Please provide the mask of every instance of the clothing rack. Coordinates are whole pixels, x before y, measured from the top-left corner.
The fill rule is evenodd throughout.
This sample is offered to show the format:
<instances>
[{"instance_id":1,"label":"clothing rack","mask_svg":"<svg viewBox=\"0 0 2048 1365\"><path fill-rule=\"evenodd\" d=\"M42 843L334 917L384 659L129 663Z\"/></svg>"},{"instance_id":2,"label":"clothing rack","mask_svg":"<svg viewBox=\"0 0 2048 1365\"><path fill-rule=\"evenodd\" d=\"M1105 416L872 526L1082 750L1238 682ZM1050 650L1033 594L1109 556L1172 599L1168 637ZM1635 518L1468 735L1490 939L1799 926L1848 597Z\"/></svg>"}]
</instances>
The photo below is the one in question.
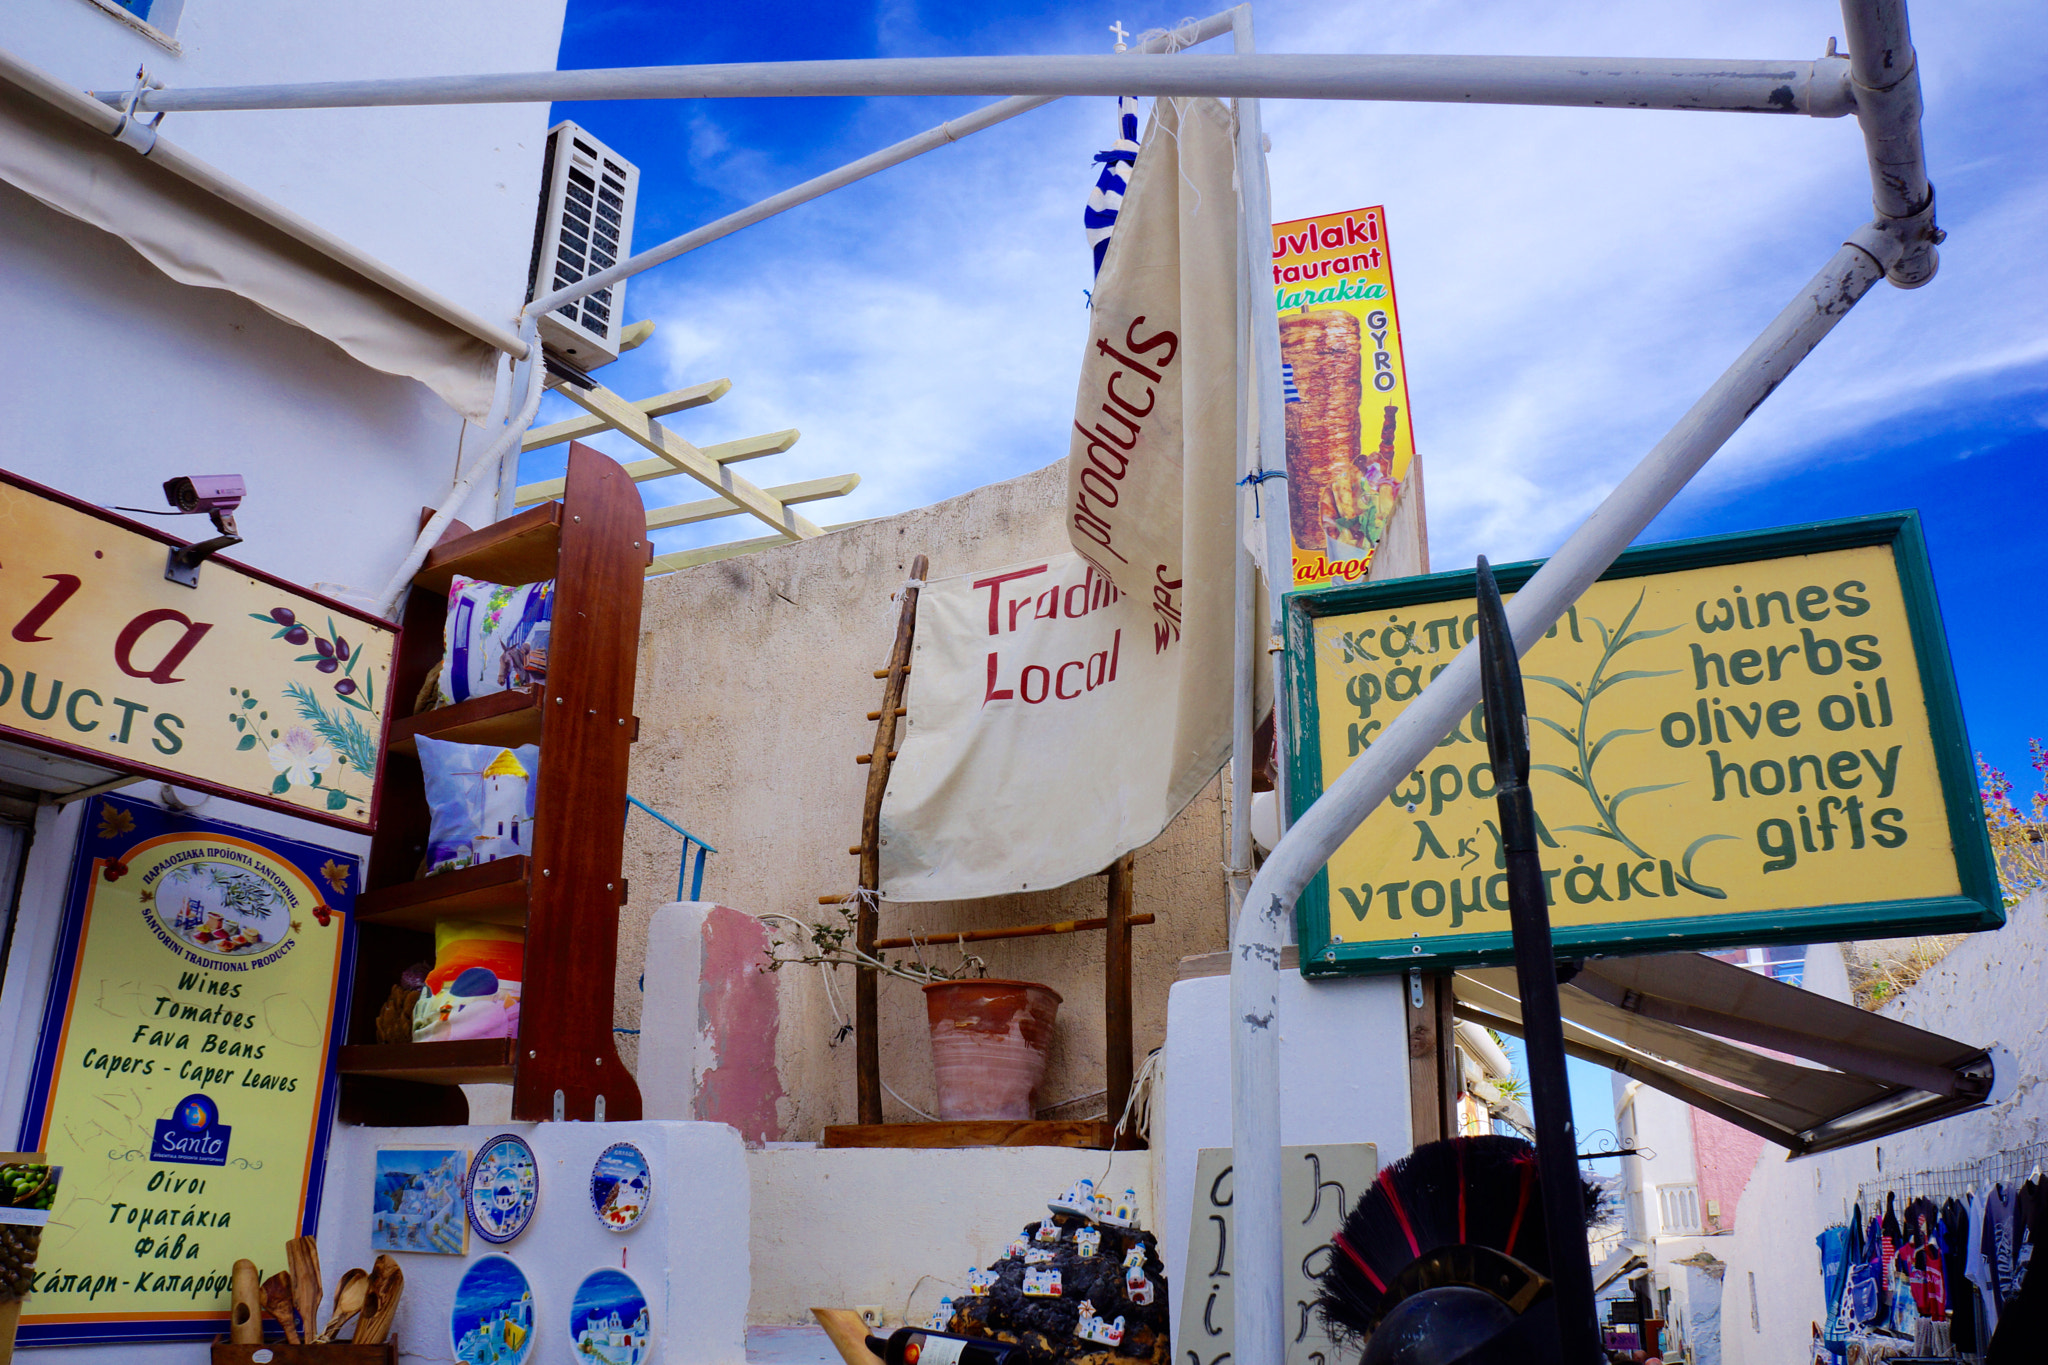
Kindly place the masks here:
<instances>
[{"instance_id":1,"label":"clothing rack","mask_svg":"<svg viewBox=\"0 0 2048 1365\"><path fill-rule=\"evenodd\" d=\"M1951 1198L1962 1200L1970 1189L1986 1190L1996 1185L2017 1186L2034 1177L2036 1171L2048 1171L2048 1142L2036 1142L1959 1165L1877 1178L1860 1184L1855 1201L1868 1211L1880 1205L1887 1194L1896 1192L1904 1202L1924 1196L1939 1204Z\"/></svg>"}]
</instances>

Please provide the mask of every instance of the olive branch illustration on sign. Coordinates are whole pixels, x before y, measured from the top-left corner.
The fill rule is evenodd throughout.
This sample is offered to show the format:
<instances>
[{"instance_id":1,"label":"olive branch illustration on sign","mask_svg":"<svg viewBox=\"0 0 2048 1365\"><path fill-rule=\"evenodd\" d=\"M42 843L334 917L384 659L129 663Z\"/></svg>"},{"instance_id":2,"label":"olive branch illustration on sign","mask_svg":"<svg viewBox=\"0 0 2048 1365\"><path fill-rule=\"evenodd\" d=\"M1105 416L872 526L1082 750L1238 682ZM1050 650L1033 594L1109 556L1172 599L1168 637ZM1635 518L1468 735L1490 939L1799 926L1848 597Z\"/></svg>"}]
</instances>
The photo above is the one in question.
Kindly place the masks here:
<instances>
[{"instance_id":1,"label":"olive branch illustration on sign","mask_svg":"<svg viewBox=\"0 0 2048 1365\"><path fill-rule=\"evenodd\" d=\"M1667 676L1681 670L1624 670L1608 675L1607 670L1625 648L1678 631L1681 625L1654 630L1630 630L1646 598L1646 587L1617 629L1611 633L1601 620L1586 613L1579 618L1594 625L1602 641L1602 654L1589 679L1581 687L1552 676L1526 674L1527 679L1558 689L1579 706L1576 729L1532 712L1530 718L1556 732L1572 745L1579 761L1574 769L1537 761L1530 767L1559 776L1581 789L1594 810L1598 825L1565 825L1558 828L1612 840L1642 859L1657 859L1621 828L1618 814L1623 803L1635 797L1683 785L1675 782L1630 787L1610 796L1603 795L1594 771L1600 756L1615 739L1651 733L1648 729L1615 728L1593 740L1593 705L1603 694L1624 683ZM1715 833L1696 838L1683 853L1675 880L1693 892L1715 899L1727 899L1727 893L1692 877L1693 858L1710 842L1735 839L1734 835Z\"/></svg>"}]
</instances>

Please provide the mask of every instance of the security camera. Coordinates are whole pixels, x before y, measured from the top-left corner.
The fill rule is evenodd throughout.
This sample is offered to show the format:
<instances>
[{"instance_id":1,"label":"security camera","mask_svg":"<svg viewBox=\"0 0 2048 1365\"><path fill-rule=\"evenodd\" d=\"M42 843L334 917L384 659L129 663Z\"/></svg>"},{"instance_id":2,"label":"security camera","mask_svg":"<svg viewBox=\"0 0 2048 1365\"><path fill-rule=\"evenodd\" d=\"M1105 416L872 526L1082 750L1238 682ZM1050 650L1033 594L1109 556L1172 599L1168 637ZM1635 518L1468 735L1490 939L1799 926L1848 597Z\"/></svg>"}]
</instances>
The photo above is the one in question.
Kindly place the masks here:
<instances>
[{"instance_id":1,"label":"security camera","mask_svg":"<svg viewBox=\"0 0 2048 1365\"><path fill-rule=\"evenodd\" d=\"M197 588L199 567L211 555L241 542L233 513L245 496L245 482L239 475L182 476L166 481L163 486L167 500L178 513L207 513L219 535L209 540L170 549L165 575L166 580Z\"/></svg>"},{"instance_id":2,"label":"security camera","mask_svg":"<svg viewBox=\"0 0 2048 1365\"><path fill-rule=\"evenodd\" d=\"M213 476L182 476L166 481L162 487L171 506L183 513L232 513L245 497L245 482L239 475L217 475Z\"/></svg>"}]
</instances>

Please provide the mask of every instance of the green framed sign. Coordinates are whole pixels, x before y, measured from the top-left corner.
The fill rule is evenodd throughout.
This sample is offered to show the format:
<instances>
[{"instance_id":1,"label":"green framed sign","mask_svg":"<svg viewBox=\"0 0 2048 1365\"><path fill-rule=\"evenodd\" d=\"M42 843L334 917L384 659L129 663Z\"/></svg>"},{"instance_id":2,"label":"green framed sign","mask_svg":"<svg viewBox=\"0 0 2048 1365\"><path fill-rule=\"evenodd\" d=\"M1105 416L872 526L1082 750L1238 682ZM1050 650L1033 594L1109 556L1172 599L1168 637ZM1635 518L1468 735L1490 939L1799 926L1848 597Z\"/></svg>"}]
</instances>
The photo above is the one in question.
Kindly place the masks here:
<instances>
[{"instance_id":1,"label":"green framed sign","mask_svg":"<svg viewBox=\"0 0 2048 1365\"><path fill-rule=\"evenodd\" d=\"M1542 859L1558 953L1561 957L1997 929L2004 909L1918 514L1897 513L1628 550L1523 659ZM1333 855L1296 905L1303 972L1323 975L1456 967L1512 960L1505 880L1482 713L1477 707ZM1477 632L1473 571L1293 593L1285 599L1289 684L1296 722L1289 737L1290 806L1300 815ZM1535 561L1495 569L1510 597L1541 565Z\"/></svg>"}]
</instances>

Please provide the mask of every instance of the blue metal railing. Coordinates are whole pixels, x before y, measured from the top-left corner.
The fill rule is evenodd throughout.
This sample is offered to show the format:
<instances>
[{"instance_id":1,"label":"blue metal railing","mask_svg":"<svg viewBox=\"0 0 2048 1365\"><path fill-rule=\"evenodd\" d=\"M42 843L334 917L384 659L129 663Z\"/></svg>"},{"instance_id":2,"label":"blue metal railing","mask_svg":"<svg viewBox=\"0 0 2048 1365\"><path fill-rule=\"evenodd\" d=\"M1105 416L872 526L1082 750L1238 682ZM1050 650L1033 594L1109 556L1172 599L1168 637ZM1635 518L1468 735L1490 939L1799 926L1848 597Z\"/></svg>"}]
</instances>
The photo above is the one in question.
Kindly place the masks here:
<instances>
[{"instance_id":1,"label":"blue metal railing","mask_svg":"<svg viewBox=\"0 0 2048 1365\"><path fill-rule=\"evenodd\" d=\"M701 891L707 854L718 851L671 819L628 793L629 806L637 808L681 836L683 841L676 896L677 901L696 901L701 899ZM696 850L693 870L691 852L693 844ZM688 886L688 895L684 894L686 882ZM626 815L630 821L630 807Z\"/></svg>"}]
</instances>

